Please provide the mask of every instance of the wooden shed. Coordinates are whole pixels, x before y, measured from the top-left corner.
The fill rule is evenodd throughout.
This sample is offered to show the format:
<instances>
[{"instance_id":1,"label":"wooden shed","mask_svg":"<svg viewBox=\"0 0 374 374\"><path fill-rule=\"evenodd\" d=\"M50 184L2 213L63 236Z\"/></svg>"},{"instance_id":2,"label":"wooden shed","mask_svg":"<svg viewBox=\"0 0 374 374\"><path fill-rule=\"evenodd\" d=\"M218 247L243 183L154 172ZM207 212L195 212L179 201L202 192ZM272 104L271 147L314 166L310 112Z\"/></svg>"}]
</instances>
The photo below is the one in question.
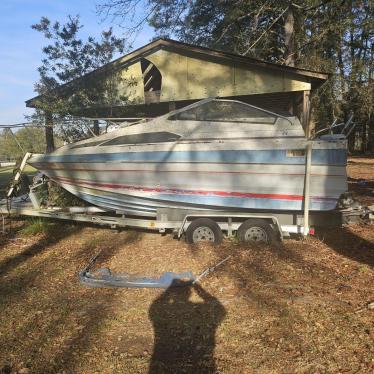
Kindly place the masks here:
<instances>
[{"instance_id":1,"label":"wooden shed","mask_svg":"<svg viewBox=\"0 0 374 374\"><path fill-rule=\"evenodd\" d=\"M305 127L308 125L310 93L324 83L328 78L328 74L270 63L256 59L162 38L154 41L70 83L60 86L61 95L73 95L77 87L88 87L92 81L111 79L115 87L115 99L108 104L97 103L89 106L80 108L73 114L82 116L95 117L153 117L198 100L214 96L237 99L272 111L297 115ZM34 97L26 102L27 107L37 107L40 97Z\"/></svg>"}]
</instances>

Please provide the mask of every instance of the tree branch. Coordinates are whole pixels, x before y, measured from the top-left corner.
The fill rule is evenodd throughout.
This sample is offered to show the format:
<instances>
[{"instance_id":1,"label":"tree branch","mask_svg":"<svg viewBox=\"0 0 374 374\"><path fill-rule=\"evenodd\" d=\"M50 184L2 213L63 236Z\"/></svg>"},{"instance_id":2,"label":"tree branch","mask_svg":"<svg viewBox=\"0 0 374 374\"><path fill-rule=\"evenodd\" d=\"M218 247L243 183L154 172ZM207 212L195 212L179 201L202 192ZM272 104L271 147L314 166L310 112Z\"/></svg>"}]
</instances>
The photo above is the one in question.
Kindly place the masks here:
<instances>
[{"instance_id":1,"label":"tree branch","mask_svg":"<svg viewBox=\"0 0 374 374\"><path fill-rule=\"evenodd\" d=\"M253 48L270 30L279 20L286 12L289 8L288 6L287 8L282 11L281 13L271 24L260 36L253 44L249 46L249 48L242 54L244 55L248 54L251 49L253 49Z\"/></svg>"}]
</instances>

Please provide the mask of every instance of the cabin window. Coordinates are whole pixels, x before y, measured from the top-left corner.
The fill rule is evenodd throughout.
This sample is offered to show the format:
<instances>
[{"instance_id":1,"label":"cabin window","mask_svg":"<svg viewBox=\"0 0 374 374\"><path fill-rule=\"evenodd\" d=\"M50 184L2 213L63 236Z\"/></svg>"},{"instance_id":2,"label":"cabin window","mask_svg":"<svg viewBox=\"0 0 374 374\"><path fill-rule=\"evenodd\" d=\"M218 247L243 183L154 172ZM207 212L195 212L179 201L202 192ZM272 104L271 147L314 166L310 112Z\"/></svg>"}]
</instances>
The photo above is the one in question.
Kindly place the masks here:
<instances>
[{"instance_id":1,"label":"cabin window","mask_svg":"<svg viewBox=\"0 0 374 374\"><path fill-rule=\"evenodd\" d=\"M156 143L169 142L173 142L177 141L180 137L180 135L168 132L155 132L153 133L146 133L127 135L121 136L110 140L100 145L103 146L124 145L133 144L143 144Z\"/></svg>"},{"instance_id":2,"label":"cabin window","mask_svg":"<svg viewBox=\"0 0 374 374\"><path fill-rule=\"evenodd\" d=\"M232 101L218 100L216 101L212 101L176 114L170 117L169 120L181 120L204 121L235 122L257 123L270 124L274 124L277 118L277 116L243 103Z\"/></svg>"}]
</instances>

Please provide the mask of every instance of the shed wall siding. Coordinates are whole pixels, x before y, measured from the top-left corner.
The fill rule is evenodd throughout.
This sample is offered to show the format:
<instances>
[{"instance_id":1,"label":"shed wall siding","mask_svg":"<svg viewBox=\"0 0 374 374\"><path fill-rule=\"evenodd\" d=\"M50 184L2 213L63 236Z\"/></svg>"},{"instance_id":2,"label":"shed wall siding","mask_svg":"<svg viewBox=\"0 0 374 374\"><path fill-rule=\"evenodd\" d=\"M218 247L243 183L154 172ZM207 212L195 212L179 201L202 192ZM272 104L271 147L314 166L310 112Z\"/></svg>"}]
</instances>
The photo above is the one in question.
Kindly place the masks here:
<instances>
[{"instance_id":1,"label":"shed wall siding","mask_svg":"<svg viewBox=\"0 0 374 374\"><path fill-rule=\"evenodd\" d=\"M162 79L161 102L206 98L210 96L226 96L247 95L280 92L286 92L310 90L312 85L308 82L295 79L284 73L277 73L254 68L250 69L246 69L235 65L231 66L186 56L163 50L159 50L145 57L158 67L162 75ZM128 79L134 79L140 83L137 88L132 90L133 94L139 97L130 96L134 100L140 100L144 101L140 63L138 62L131 66L124 72L124 76ZM140 67L136 69L131 67L136 65Z\"/></svg>"},{"instance_id":2,"label":"shed wall siding","mask_svg":"<svg viewBox=\"0 0 374 374\"><path fill-rule=\"evenodd\" d=\"M118 84L118 95L127 97L129 101L133 104L140 104L144 103L144 94L143 81L141 67L139 62L129 66L123 70L121 76L121 80Z\"/></svg>"},{"instance_id":3,"label":"shed wall siding","mask_svg":"<svg viewBox=\"0 0 374 374\"><path fill-rule=\"evenodd\" d=\"M145 57L160 70L162 77L162 85L160 101L164 102L173 101L200 99L213 96L219 96L224 97L228 96L251 95L269 93L302 91L311 89L311 84L305 80L295 79L289 74L272 72L259 68L245 68L233 65L231 66L200 59L194 58L163 50L159 50ZM119 94L128 98L132 104L144 103L144 93L143 80L140 62L136 62L123 70L122 75L123 80L119 84Z\"/></svg>"},{"instance_id":4,"label":"shed wall siding","mask_svg":"<svg viewBox=\"0 0 374 374\"><path fill-rule=\"evenodd\" d=\"M89 108L82 108L82 111L90 110L97 114L98 109L111 112L114 107L130 107L134 104L143 105L148 110L148 105L153 104L168 105L170 109L175 102L186 103L211 96L232 97L251 96L288 93L291 97L294 93L307 91L320 87L328 78L328 74L301 69L279 66L254 59L165 39L158 39L74 81L58 87L62 97L68 97L75 94L75 89L86 88L96 80L104 81L103 88L103 96L98 103ZM38 96L26 101L27 107L39 107L42 98ZM146 82L146 93L144 89L144 78ZM290 107L295 105L291 102ZM145 75L143 80L143 71Z\"/></svg>"}]
</instances>

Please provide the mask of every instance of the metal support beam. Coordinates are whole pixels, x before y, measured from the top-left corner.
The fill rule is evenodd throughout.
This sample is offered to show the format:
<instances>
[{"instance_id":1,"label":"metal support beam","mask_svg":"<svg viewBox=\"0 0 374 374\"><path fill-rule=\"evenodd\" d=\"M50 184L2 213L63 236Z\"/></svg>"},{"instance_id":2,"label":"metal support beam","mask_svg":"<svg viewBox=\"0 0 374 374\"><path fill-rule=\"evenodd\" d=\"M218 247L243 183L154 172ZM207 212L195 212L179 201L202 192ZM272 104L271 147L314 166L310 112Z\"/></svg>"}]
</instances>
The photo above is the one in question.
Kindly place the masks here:
<instances>
[{"instance_id":1,"label":"metal support beam","mask_svg":"<svg viewBox=\"0 0 374 374\"><path fill-rule=\"evenodd\" d=\"M310 196L310 179L311 171L312 147L312 143L310 140L307 144L306 155L306 164L305 177L304 198L304 225L303 236L307 236L309 232L309 218Z\"/></svg>"}]
</instances>

